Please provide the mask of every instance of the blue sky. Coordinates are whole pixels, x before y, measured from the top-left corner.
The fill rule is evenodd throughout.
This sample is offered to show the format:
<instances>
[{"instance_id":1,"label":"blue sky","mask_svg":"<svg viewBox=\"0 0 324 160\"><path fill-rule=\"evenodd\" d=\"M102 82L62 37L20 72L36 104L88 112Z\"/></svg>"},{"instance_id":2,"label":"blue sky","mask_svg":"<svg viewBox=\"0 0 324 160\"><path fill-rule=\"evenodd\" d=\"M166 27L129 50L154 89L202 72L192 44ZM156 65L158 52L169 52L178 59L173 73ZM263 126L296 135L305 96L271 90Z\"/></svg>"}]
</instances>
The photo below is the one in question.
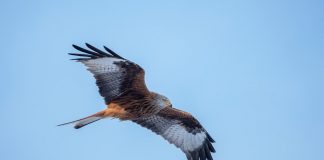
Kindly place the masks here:
<instances>
[{"instance_id":1,"label":"blue sky","mask_svg":"<svg viewBox=\"0 0 324 160\"><path fill-rule=\"evenodd\" d=\"M153 91L166 95L177 108L185 110L197 117L218 143L214 144L218 152L212 156L217 160L290 160L322 160L324 144L324 23L324 1L309 0L237 1L233 0L209 1L91 1L31 1L3 0L0 7L1 27L0 46L0 127L0 159L9 160L39 160L76 159L80 160L99 159L140 159L145 160L186 159L182 152L150 131L130 122L120 122L116 120L105 120L97 122L80 130L74 130L72 126L56 127L57 124L87 116L105 108L103 100L99 95L93 78L82 65L71 61L67 53L75 51L70 44L82 45L86 42L98 47L106 45L121 55L141 65L146 71L147 86Z\"/></svg>"}]
</instances>

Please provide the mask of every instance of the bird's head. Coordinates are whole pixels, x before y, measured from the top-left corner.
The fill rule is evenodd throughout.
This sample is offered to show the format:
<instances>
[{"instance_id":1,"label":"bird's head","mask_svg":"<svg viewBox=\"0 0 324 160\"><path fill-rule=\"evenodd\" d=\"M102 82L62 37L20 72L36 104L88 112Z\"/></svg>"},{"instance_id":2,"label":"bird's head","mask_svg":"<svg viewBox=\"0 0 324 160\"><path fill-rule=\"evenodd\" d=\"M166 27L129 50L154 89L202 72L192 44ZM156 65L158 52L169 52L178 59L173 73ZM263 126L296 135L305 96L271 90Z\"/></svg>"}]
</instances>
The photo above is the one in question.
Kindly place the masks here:
<instances>
[{"instance_id":1,"label":"bird's head","mask_svg":"<svg viewBox=\"0 0 324 160\"><path fill-rule=\"evenodd\" d=\"M172 107L172 105L169 99L166 97L160 94L156 93L153 92L152 94L154 95L154 99L155 99L157 105L164 108L165 107Z\"/></svg>"}]
</instances>

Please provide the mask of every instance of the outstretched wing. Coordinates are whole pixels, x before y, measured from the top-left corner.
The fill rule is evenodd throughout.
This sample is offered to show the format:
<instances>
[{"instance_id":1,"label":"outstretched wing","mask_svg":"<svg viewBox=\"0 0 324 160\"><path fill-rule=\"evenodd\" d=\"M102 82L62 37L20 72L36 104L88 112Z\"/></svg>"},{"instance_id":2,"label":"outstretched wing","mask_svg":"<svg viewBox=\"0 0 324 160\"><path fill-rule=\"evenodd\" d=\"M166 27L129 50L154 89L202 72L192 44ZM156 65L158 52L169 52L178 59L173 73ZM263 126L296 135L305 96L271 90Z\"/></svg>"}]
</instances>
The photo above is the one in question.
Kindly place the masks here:
<instances>
[{"instance_id":1,"label":"outstretched wing","mask_svg":"<svg viewBox=\"0 0 324 160\"><path fill-rule=\"evenodd\" d=\"M160 135L170 143L181 149L186 155L189 160L212 160L211 152L216 152L212 145L214 141L208 133L200 124L195 118L188 113L169 107L163 109L157 114L149 117L132 120L136 123L151 130L159 135Z\"/></svg>"},{"instance_id":2,"label":"outstretched wing","mask_svg":"<svg viewBox=\"0 0 324 160\"><path fill-rule=\"evenodd\" d=\"M104 46L104 48L107 52L98 49L91 45L86 43L86 46L90 49L85 49L73 44L73 47L79 51L83 52L82 54L78 53L68 53L71 55L78 56L78 58L72 59L80 62L89 68L87 68L94 76L96 80L96 83L99 88L100 95L104 97L106 104L108 104L113 100L125 94L130 91L145 95L149 93L144 80L144 70L138 65L120 56L108 48Z\"/></svg>"}]
</instances>

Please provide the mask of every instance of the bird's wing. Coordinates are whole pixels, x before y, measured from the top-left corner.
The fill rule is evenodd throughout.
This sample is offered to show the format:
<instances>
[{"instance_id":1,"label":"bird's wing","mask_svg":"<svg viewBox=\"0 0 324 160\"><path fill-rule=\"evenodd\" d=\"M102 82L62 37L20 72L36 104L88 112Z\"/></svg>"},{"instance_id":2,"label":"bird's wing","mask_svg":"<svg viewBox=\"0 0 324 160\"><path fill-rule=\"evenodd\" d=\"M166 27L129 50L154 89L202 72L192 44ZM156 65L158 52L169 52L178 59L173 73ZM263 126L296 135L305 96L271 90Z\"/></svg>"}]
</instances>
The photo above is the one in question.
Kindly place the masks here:
<instances>
[{"instance_id":1,"label":"bird's wing","mask_svg":"<svg viewBox=\"0 0 324 160\"><path fill-rule=\"evenodd\" d=\"M109 104L112 100L121 96L125 94L130 91L136 92L138 94L148 94L149 92L145 84L144 77L144 70L138 65L120 56L108 48L104 46L105 52L94 47L86 43L86 46L90 49L85 49L73 44L73 47L79 51L83 52L82 54L78 53L69 53L70 55L79 56L74 59L72 59L80 62L84 64L87 68L94 76L96 80L96 83L99 88L100 95L104 97L106 104Z\"/></svg>"},{"instance_id":2,"label":"bird's wing","mask_svg":"<svg viewBox=\"0 0 324 160\"><path fill-rule=\"evenodd\" d=\"M168 107L163 109L157 114L149 117L132 120L136 123L151 130L157 134L160 135L170 143L181 149L186 155L189 160L212 160L211 152L216 152L212 145L214 141L208 133L200 124L195 118L188 113L172 108Z\"/></svg>"}]
</instances>

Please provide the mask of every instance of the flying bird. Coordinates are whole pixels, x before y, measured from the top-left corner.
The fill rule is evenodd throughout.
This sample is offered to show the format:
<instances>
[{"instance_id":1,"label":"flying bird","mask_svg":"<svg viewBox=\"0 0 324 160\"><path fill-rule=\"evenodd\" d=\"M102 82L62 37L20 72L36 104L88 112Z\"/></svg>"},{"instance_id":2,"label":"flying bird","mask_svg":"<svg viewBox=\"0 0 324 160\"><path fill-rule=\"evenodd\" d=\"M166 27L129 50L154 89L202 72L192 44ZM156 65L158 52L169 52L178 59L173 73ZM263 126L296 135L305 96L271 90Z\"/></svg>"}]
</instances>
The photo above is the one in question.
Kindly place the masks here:
<instances>
[{"instance_id":1,"label":"flying bird","mask_svg":"<svg viewBox=\"0 0 324 160\"><path fill-rule=\"evenodd\" d=\"M69 53L70 55L77 56L74 60L83 63L94 76L101 96L104 98L107 108L97 113L81 119L58 125L60 126L68 124L75 124L74 128L78 129L101 119L110 117L119 119L123 121L128 120L136 123L151 130L162 137L170 143L181 149L185 154L188 160L212 160L211 152L216 152L212 144L214 140L198 121L190 114L184 111L174 108L168 98L160 94L150 91L145 84L144 77L144 71L141 66L120 56L110 49L104 46L105 52L91 45L86 43L88 49L82 48L76 45L71 45L77 50L84 53Z\"/></svg>"}]
</instances>

